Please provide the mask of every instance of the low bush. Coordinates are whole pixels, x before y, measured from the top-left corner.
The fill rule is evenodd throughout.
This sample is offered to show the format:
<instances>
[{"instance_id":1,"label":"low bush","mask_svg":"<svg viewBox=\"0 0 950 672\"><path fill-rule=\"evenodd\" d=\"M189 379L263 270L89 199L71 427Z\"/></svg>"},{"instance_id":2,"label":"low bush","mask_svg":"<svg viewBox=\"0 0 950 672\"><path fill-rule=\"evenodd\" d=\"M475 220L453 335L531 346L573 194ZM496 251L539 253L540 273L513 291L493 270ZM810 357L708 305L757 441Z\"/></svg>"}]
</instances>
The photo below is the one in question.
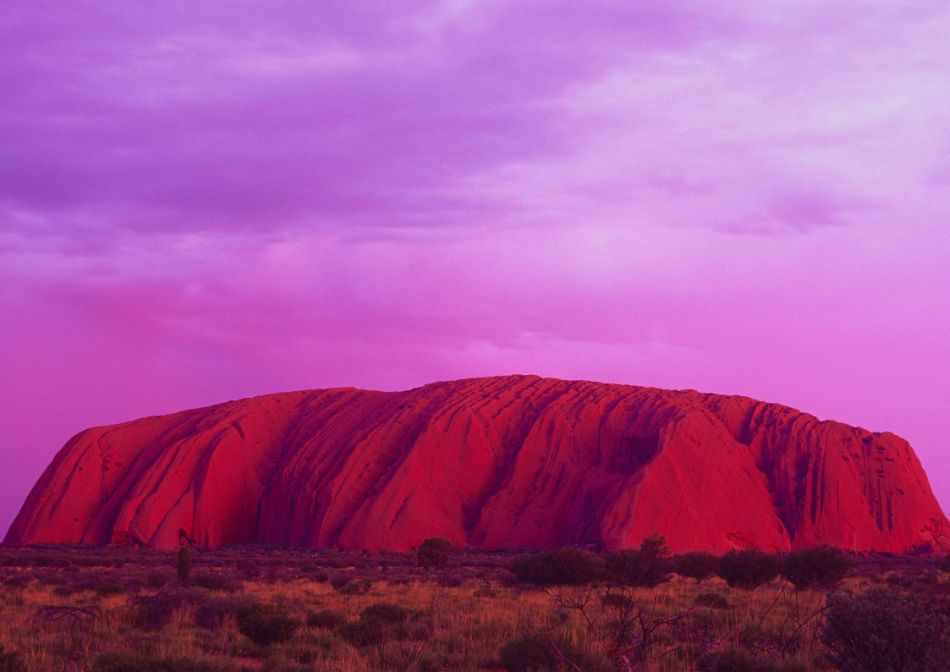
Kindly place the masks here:
<instances>
[{"instance_id":1,"label":"low bush","mask_svg":"<svg viewBox=\"0 0 950 672\"><path fill-rule=\"evenodd\" d=\"M617 551L607 555L604 561L607 578L613 583L627 586L654 587L669 580L669 573L671 566L667 547L663 538L657 534L644 540L638 549Z\"/></svg>"},{"instance_id":2,"label":"low bush","mask_svg":"<svg viewBox=\"0 0 950 672\"><path fill-rule=\"evenodd\" d=\"M219 629L230 616L236 619L242 609L251 605L247 598L227 596L211 598L197 606L194 619L197 626L210 630Z\"/></svg>"},{"instance_id":3,"label":"low bush","mask_svg":"<svg viewBox=\"0 0 950 672\"><path fill-rule=\"evenodd\" d=\"M692 552L677 556L672 559L672 571L685 578L691 578L701 582L717 574L719 563L719 558L711 553L705 552Z\"/></svg>"},{"instance_id":4,"label":"low bush","mask_svg":"<svg viewBox=\"0 0 950 672\"><path fill-rule=\"evenodd\" d=\"M342 625L339 629L340 636L348 643L358 648L379 645L389 641L426 639L428 632L428 624L421 622L422 614L415 610L389 603L378 603L365 608L357 621Z\"/></svg>"},{"instance_id":5,"label":"low bush","mask_svg":"<svg viewBox=\"0 0 950 672\"><path fill-rule=\"evenodd\" d=\"M346 619L344 613L336 610L325 609L309 614L307 618L307 626L314 628L331 630L336 628L345 623Z\"/></svg>"},{"instance_id":6,"label":"low bush","mask_svg":"<svg viewBox=\"0 0 950 672\"><path fill-rule=\"evenodd\" d=\"M594 553L579 548L561 548L532 555L527 555L516 558L511 565L511 570L520 582L543 586L570 585L582 585L596 582L603 576L604 564L602 559Z\"/></svg>"},{"instance_id":7,"label":"low bush","mask_svg":"<svg viewBox=\"0 0 950 672\"><path fill-rule=\"evenodd\" d=\"M928 601L891 590L875 589L859 595L837 595L832 597L820 633L821 640L827 648L829 661L841 672L944 672L950 656L950 643L948 639L948 615Z\"/></svg>"},{"instance_id":8,"label":"low bush","mask_svg":"<svg viewBox=\"0 0 950 672\"><path fill-rule=\"evenodd\" d=\"M580 649L566 639L545 634L526 634L508 642L500 649L501 664L506 672L564 672L578 670L589 672L607 672L615 669L608 661L600 656Z\"/></svg>"},{"instance_id":9,"label":"low bush","mask_svg":"<svg viewBox=\"0 0 950 672\"><path fill-rule=\"evenodd\" d=\"M386 637L385 627L379 622L360 619L354 622L347 623L341 626L338 631L341 638L349 644L355 647L360 648L379 645L385 641Z\"/></svg>"},{"instance_id":10,"label":"low bush","mask_svg":"<svg viewBox=\"0 0 950 672\"><path fill-rule=\"evenodd\" d=\"M175 612L189 606L198 606L207 600L207 594L203 591L192 589L184 589L165 592L161 592L154 595L140 598L135 602L135 624L137 628L149 631L161 630L171 619Z\"/></svg>"},{"instance_id":11,"label":"low bush","mask_svg":"<svg viewBox=\"0 0 950 672\"><path fill-rule=\"evenodd\" d=\"M204 572L203 573L195 574L192 579L193 584L211 591L233 593L240 589L240 583L227 575Z\"/></svg>"},{"instance_id":12,"label":"low bush","mask_svg":"<svg viewBox=\"0 0 950 672\"><path fill-rule=\"evenodd\" d=\"M940 571L945 572L950 572L950 555L944 557L939 566Z\"/></svg>"},{"instance_id":13,"label":"low bush","mask_svg":"<svg viewBox=\"0 0 950 672\"><path fill-rule=\"evenodd\" d=\"M745 589L752 589L770 582L778 576L780 571L780 562L778 556L757 550L744 550L742 551L731 551L720 558L718 573L730 586Z\"/></svg>"},{"instance_id":14,"label":"low bush","mask_svg":"<svg viewBox=\"0 0 950 672\"><path fill-rule=\"evenodd\" d=\"M297 621L271 606L260 604L252 604L239 609L237 616L238 628L241 633L256 644L266 646L286 641L292 638L299 625Z\"/></svg>"},{"instance_id":15,"label":"low bush","mask_svg":"<svg viewBox=\"0 0 950 672\"><path fill-rule=\"evenodd\" d=\"M852 564L851 560L839 549L828 547L821 547L795 551L788 553L781 559L781 574L799 590L810 588L819 588L830 589L842 581Z\"/></svg>"},{"instance_id":16,"label":"low bush","mask_svg":"<svg viewBox=\"0 0 950 672\"><path fill-rule=\"evenodd\" d=\"M522 672L552 670L556 670L561 663L560 659L556 654L548 638L541 635L525 635L505 644L500 651L501 664L507 672Z\"/></svg>"},{"instance_id":17,"label":"low bush","mask_svg":"<svg viewBox=\"0 0 950 672\"><path fill-rule=\"evenodd\" d=\"M379 603L368 606L361 614L361 619L366 620L376 621L386 625L400 625L404 623L417 613L413 610L399 605L388 603Z\"/></svg>"},{"instance_id":18,"label":"low bush","mask_svg":"<svg viewBox=\"0 0 950 672\"><path fill-rule=\"evenodd\" d=\"M371 591L374 582L367 579L352 579L337 577L330 582L334 589L341 594L346 596L365 595Z\"/></svg>"},{"instance_id":19,"label":"low bush","mask_svg":"<svg viewBox=\"0 0 950 672\"><path fill-rule=\"evenodd\" d=\"M447 565L453 548L452 544L448 540L441 538L428 538L421 543L417 551L417 563L420 567L427 568L441 568Z\"/></svg>"},{"instance_id":20,"label":"low bush","mask_svg":"<svg viewBox=\"0 0 950 672\"><path fill-rule=\"evenodd\" d=\"M26 672L27 668L22 658L18 653L11 651L6 651L3 645L0 645L0 672Z\"/></svg>"}]
</instances>

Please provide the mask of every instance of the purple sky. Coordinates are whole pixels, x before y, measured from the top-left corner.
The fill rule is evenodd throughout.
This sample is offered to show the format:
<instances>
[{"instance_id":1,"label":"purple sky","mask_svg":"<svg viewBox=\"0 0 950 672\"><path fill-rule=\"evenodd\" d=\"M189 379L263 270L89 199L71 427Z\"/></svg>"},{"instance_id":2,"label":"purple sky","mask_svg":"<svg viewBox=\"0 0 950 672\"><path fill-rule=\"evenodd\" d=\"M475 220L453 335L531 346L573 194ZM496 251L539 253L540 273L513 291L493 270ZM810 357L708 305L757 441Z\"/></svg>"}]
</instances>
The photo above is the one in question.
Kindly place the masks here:
<instances>
[{"instance_id":1,"label":"purple sky","mask_svg":"<svg viewBox=\"0 0 950 672\"><path fill-rule=\"evenodd\" d=\"M750 395L910 439L945 509L950 506L950 17L945 1L637 2L473 2L326 3L229 1L124 3L9 0L0 15L0 533L56 450L80 428L267 392L341 385L399 389L441 379L518 372Z\"/></svg>"}]
</instances>

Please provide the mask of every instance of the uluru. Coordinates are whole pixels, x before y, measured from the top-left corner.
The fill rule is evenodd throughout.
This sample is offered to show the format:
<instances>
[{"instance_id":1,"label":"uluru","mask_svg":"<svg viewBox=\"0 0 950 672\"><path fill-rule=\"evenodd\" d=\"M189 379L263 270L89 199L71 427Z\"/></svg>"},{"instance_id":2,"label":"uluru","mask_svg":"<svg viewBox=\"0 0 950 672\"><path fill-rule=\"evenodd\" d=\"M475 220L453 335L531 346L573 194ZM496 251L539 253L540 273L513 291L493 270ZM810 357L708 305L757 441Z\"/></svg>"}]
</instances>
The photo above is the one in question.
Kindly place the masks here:
<instances>
[{"instance_id":1,"label":"uluru","mask_svg":"<svg viewBox=\"0 0 950 672\"><path fill-rule=\"evenodd\" d=\"M455 545L486 549L540 548L588 544L607 549L631 548L653 533L662 534L673 551L757 548L772 551L827 545L860 551L905 552L950 549L950 526L910 445L902 438L820 419L788 407L743 397L524 376L509 376L441 382L398 393L342 388L272 394L82 431L65 445L34 487L6 537L6 543L140 544L163 549L178 545L181 530L201 546L248 544L407 550L431 536L445 537Z\"/></svg>"}]
</instances>

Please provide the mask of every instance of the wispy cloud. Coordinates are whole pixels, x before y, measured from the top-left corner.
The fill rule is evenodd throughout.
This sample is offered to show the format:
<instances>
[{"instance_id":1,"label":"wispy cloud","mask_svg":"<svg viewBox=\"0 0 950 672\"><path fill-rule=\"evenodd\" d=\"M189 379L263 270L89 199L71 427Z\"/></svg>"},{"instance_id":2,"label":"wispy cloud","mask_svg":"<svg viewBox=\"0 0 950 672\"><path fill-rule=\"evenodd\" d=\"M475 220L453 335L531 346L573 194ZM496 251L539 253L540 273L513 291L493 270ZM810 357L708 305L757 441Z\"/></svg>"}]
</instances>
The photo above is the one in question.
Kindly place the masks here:
<instances>
[{"instance_id":1,"label":"wispy cloud","mask_svg":"<svg viewBox=\"0 0 950 672\"><path fill-rule=\"evenodd\" d=\"M570 2L256 3L59 3L7 2L0 29L0 454L18 465L0 475L0 490L19 493L69 433L85 425L271 390L337 384L398 388L438 378L517 371L754 394L911 435L948 502L947 475L939 465L948 392L950 201L946 196L950 134L950 12L943 2L574 3Z\"/></svg>"}]
</instances>

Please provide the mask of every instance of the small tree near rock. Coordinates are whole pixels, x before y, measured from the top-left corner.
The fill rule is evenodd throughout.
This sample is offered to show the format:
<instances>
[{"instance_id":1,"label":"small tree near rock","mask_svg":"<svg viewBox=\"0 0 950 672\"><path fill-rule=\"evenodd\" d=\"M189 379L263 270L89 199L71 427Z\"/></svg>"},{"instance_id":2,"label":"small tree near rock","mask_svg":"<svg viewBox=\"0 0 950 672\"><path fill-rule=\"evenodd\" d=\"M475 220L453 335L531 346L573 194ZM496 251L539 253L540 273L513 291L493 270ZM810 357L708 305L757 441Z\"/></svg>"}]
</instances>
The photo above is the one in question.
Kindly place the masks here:
<instances>
[{"instance_id":1,"label":"small tree near rock","mask_svg":"<svg viewBox=\"0 0 950 672\"><path fill-rule=\"evenodd\" d=\"M575 548L566 547L519 557L512 562L511 569L520 582L533 584L541 587L581 585L591 584L599 580L603 574L603 560L591 551Z\"/></svg>"},{"instance_id":2,"label":"small tree near rock","mask_svg":"<svg viewBox=\"0 0 950 672\"><path fill-rule=\"evenodd\" d=\"M758 550L743 550L741 551L730 551L721 558L719 564L719 575L731 586L751 590L768 583L778 576L780 569L780 562L778 556Z\"/></svg>"},{"instance_id":3,"label":"small tree near rock","mask_svg":"<svg viewBox=\"0 0 950 672\"><path fill-rule=\"evenodd\" d=\"M605 561L607 578L612 582L621 585L643 587L654 587L669 580L669 573L671 566L668 548L663 537L659 535L653 535L643 540L638 549L624 550L611 553L606 556Z\"/></svg>"},{"instance_id":4,"label":"small tree near rock","mask_svg":"<svg viewBox=\"0 0 950 672\"><path fill-rule=\"evenodd\" d=\"M188 581L191 576L191 560L189 548L187 546L183 546L178 550L177 563L177 573L179 578L183 583Z\"/></svg>"},{"instance_id":5,"label":"small tree near rock","mask_svg":"<svg viewBox=\"0 0 950 672\"><path fill-rule=\"evenodd\" d=\"M420 545L417 551L417 563L420 567L429 568L442 568L447 565L453 546L447 539L437 537L425 539Z\"/></svg>"},{"instance_id":6,"label":"small tree near rock","mask_svg":"<svg viewBox=\"0 0 950 672\"><path fill-rule=\"evenodd\" d=\"M718 567L719 559L713 554L706 552L690 552L673 558L673 571L677 574L686 578L690 578L695 579L698 583L710 578L716 574Z\"/></svg>"},{"instance_id":7,"label":"small tree near rock","mask_svg":"<svg viewBox=\"0 0 950 672\"><path fill-rule=\"evenodd\" d=\"M839 549L828 547L820 547L789 552L782 559L781 574L799 590L810 588L830 589L837 585L846 575L852 564L850 559Z\"/></svg>"}]
</instances>

